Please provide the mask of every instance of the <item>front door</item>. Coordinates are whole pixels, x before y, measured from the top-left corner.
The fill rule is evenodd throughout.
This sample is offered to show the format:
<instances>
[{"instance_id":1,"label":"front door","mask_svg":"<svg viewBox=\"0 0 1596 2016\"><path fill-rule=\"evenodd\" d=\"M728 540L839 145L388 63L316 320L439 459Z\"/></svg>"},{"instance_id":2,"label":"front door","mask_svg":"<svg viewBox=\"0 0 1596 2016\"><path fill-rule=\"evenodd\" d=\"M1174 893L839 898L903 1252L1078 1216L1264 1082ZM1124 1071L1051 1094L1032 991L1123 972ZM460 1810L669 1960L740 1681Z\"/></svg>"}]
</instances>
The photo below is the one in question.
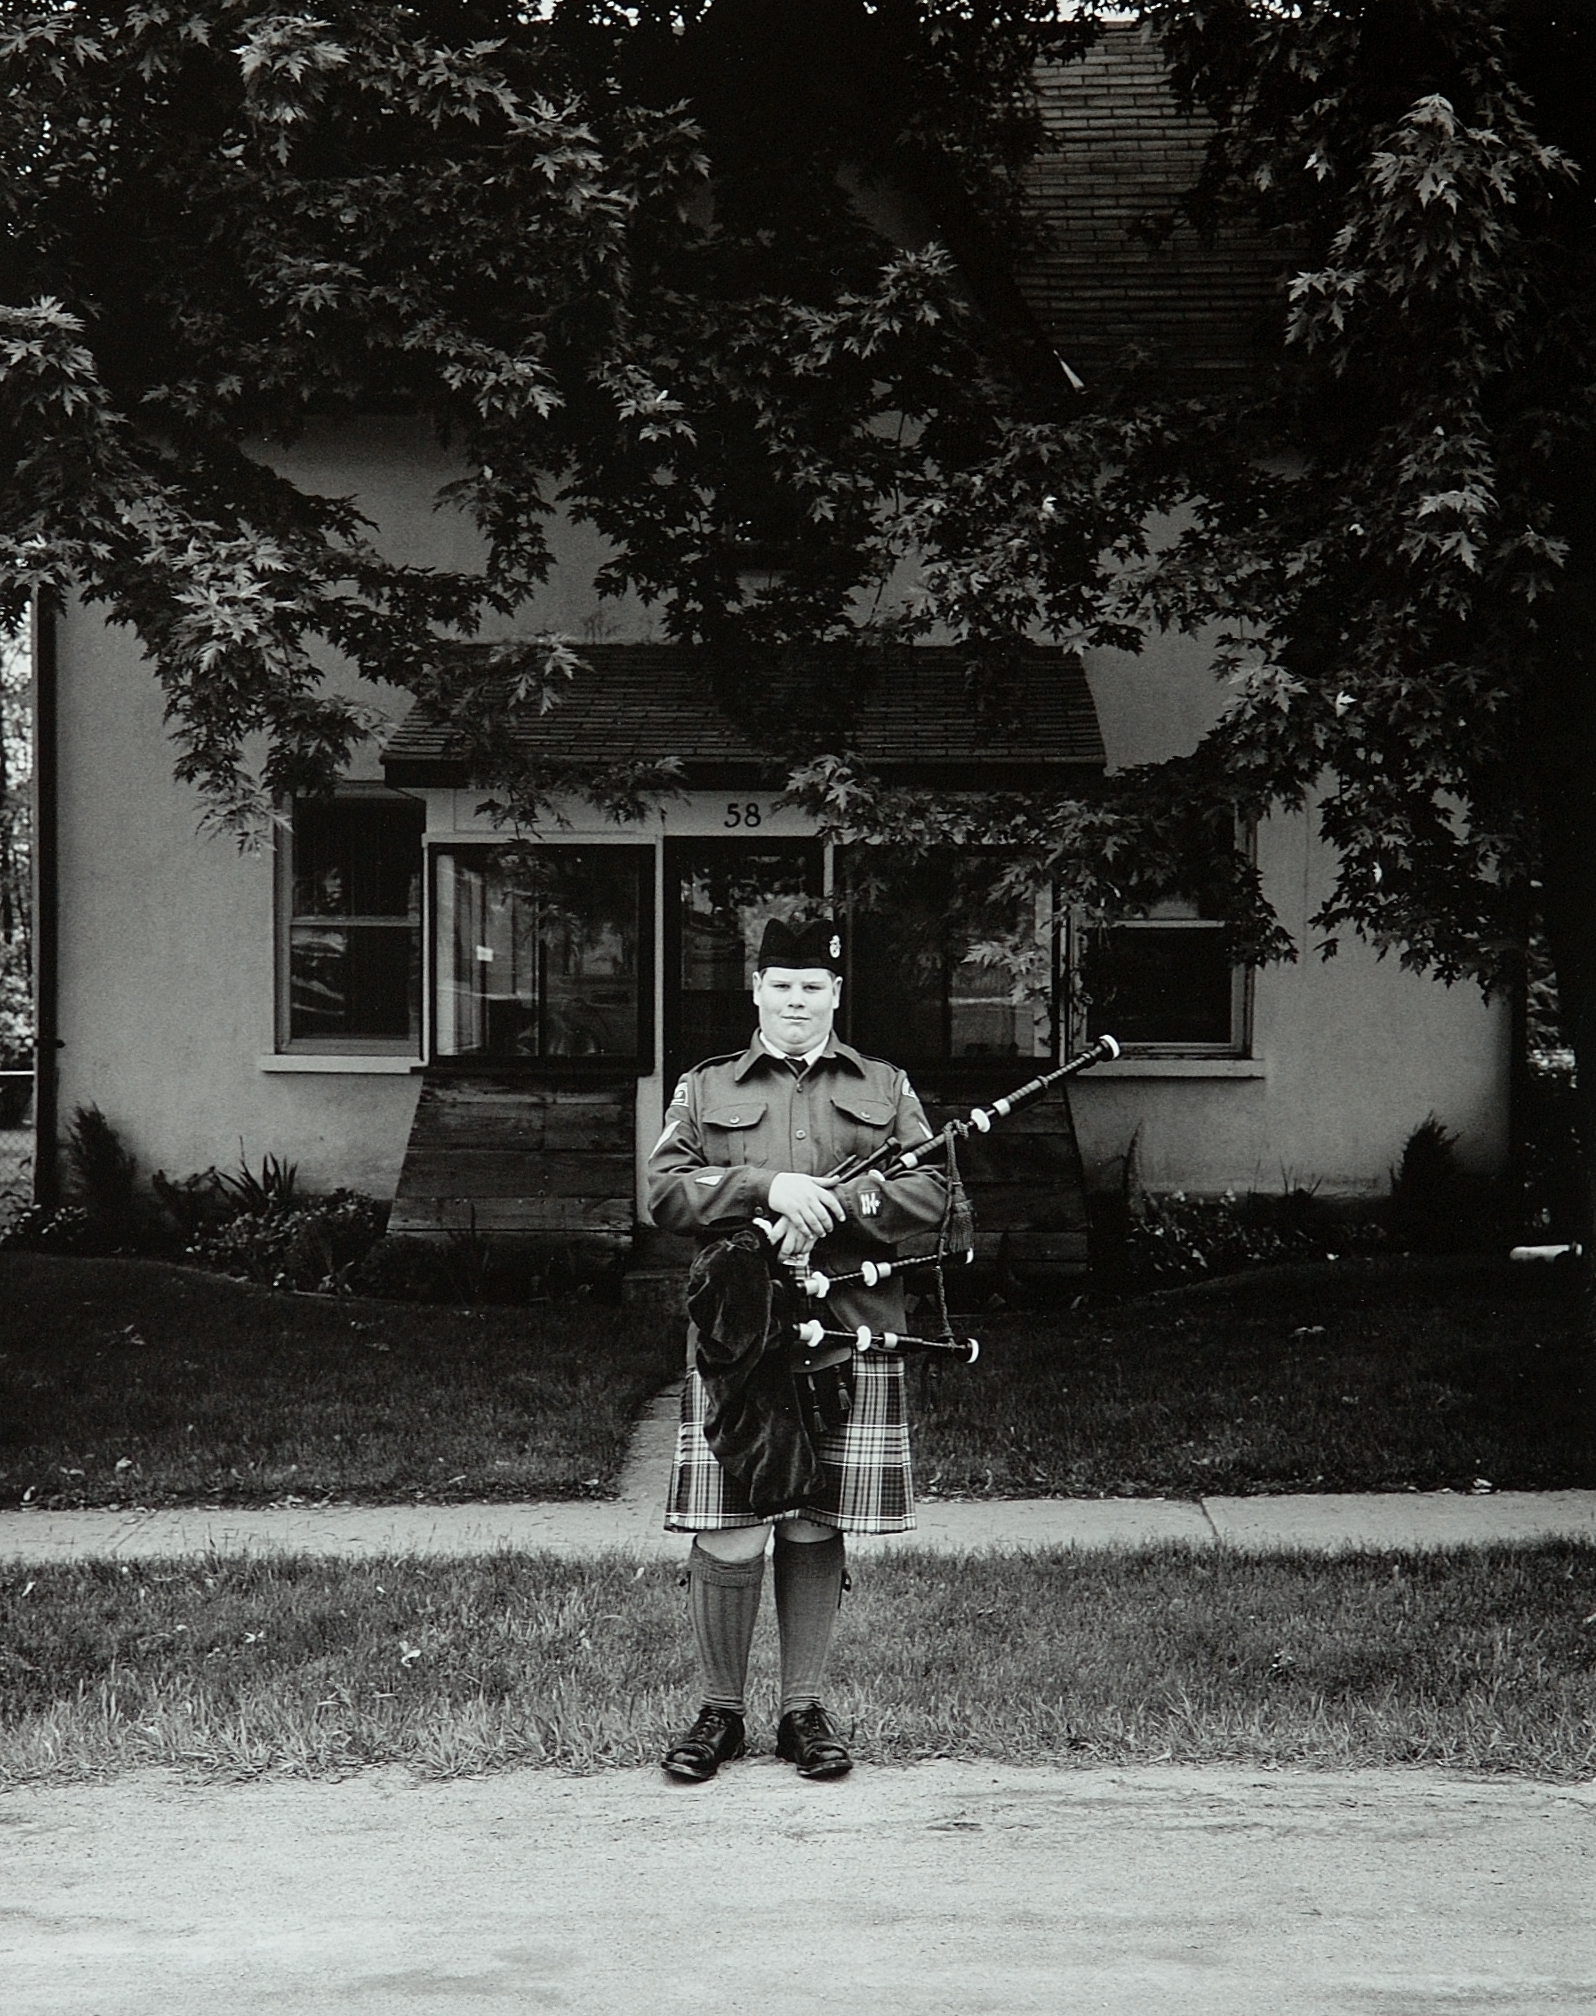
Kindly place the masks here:
<instances>
[{"instance_id":1,"label":"front door","mask_svg":"<svg viewBox=\"0 0 1596 2016\"><path fill-rule=\"evenodd\" d=\"M757 1021L749 993L759 944L767 921L811 914L822 907L824 859L819 841L710 838L667 842L665 853L666 896L665 943L665 1095L668 1100L681 1073L707 1057L745 1049Z\"/></svg>"}]
</instances>

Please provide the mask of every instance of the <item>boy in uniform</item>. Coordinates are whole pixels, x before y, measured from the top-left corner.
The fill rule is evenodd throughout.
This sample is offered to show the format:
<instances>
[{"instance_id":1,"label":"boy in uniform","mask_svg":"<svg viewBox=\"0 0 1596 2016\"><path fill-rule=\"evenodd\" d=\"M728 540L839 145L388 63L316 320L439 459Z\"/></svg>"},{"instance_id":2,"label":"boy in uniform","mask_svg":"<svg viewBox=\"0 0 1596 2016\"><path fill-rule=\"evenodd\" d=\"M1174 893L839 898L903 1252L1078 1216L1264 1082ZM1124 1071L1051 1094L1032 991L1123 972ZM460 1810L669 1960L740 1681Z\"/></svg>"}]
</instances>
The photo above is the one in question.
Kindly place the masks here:
<instances>
[{"instance_id":1,"label":"boy in uniform","mask_svg":"<svg viewBox=\"0 0 1596 2016\"><path fill-rule=\"evenodd\" d=\"M827 1172L893 1137L908 1149L932 1136L920 1103L901 1068L860 1054L833 1033L842 987L842 940L835 921L818 919L796 926L774 919L764 931L752 988L759 1024L748 1050L702 1063L680 1080L649 1164L649 1203L658 1226L709 1243L761 1220L773 1225L781 1259L794 1262L814 1250L816 1266L833 1275L896 1256L901 1243L937 1235L947 1192L941 1172L926 1169L887 1181L873 1173L838 1181ZM702 1782L745 1749L746 1671L772 1527L775 1597L781 1645L781 1715L776 1749L807 1778L835 1777L850 1769L852 1759L821 1704L820 1685L844 1578L845 1532L904 1532L915 1525L902 1358L877 1351L851 1354L852 1404L845 1421L814 1441L822 1482L802 1501L773 1515L754 1511L747 1490L720 1464L704 1436L709 1401L698 1363L698 1332L690 1323L686 1382L666 1526L694 1535L689 1561L690 1610L701 1677L700 1714L661 1760L671 1775ZM872 1287L852 1283L835 1289L822 1306L827 1329L905 1330L904 1290L895 1275Z\"/></svg>"}]
</instances>

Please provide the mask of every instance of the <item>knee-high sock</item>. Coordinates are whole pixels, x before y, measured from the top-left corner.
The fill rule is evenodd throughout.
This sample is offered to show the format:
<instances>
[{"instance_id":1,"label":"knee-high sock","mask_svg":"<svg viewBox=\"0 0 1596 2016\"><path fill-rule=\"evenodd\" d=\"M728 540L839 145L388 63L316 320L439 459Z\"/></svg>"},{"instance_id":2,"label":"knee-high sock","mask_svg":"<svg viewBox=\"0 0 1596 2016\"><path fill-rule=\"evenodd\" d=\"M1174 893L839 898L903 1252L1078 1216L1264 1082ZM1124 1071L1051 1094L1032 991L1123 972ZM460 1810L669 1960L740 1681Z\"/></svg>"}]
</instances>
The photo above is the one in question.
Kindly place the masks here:
<instances>
[{"instance_id":1,"label":"knee-high sock","mask_svg":"<svg viewBox=\"0 0 1596 2016\"><path fill-rule=\"evenodd\" d=\"M702 1685L701 1701L742 1714L746 1712L745 1689L751 1641L759 1607L764 1573L763 1554L749 1561L722 1562L695 1543L689 1555L689 1603Z\"/></svg>"},{"instance_id":2,"label":"knee-high sock","mask_svg":"<svg viewBox=\"0 0 1596 2016\"><path fill-rule=\"evenodd\" d=\"M796 1542L775 1538L775 1596L780 1632L781 1682L781 1712L819 1703L822 1676L842 1591L845 1549L841 1532L820 1542Z\"/></svg>"}]
</instances>

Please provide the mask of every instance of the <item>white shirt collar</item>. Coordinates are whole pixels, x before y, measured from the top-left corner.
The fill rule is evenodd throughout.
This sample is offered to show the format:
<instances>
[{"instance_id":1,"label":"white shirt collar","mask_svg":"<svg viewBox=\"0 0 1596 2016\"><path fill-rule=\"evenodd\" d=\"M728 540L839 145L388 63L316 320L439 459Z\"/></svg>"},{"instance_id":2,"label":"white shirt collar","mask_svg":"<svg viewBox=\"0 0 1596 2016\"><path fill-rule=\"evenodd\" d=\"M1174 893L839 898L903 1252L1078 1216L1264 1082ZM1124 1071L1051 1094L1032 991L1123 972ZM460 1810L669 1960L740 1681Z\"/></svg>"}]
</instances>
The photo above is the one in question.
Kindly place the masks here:
<instances>
[{"instance_id":1,"label":"white shirt collar","mask_svg":"<svg viewBox=\"0 0 1596 2016\"><path fill-rule=\"evenodd\" d=\"M768 1055L781 1061L790 1063L794 1061L794 1054L781 1051L768 1040L761 1029L757 1032L759 1042ZM806 1068L811 1067L825 1051L830 1040L829 1036L807 1052L799 1054Z\"/></svg>"}]
</instances>

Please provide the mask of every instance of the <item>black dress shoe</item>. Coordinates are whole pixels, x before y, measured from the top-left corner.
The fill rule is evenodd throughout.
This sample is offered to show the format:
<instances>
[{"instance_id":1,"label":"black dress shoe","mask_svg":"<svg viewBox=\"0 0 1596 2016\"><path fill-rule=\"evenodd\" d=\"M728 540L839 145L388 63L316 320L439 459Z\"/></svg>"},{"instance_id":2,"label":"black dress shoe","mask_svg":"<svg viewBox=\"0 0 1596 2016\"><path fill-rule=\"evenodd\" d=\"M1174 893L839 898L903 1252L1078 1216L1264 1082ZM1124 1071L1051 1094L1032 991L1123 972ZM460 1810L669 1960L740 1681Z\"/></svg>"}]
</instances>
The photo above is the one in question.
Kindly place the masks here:
<instances>
[{"instance_id":1,"label":"black dress shoe","mask_svg":"<svg viewBox=\"0 0 1596 2016\"><path fill-rule=\"evenodd\" d=\"M852 1759L824 1710L816 1704L791 1710L782 1716L778 1729L777 1755L796 1764L799 1775L809 1778L827 1778L840 1776L852 1769Z\"/></svg>"},{"instance_id":2,"label":"black dress shoe","mask_svg":"<svg viewBox=\"0 0 1596 2016\"><path fill-rule=\"evenodd\" d=\"M688 1731L672 1743L662 1759L662 1767L668 1774L690 1781L701 1782L713 1778L721 1764L742 1757L745 1751L745 1727L743 1717L736 1712L706 1704Z\"/></svg>"}]
</instances>

